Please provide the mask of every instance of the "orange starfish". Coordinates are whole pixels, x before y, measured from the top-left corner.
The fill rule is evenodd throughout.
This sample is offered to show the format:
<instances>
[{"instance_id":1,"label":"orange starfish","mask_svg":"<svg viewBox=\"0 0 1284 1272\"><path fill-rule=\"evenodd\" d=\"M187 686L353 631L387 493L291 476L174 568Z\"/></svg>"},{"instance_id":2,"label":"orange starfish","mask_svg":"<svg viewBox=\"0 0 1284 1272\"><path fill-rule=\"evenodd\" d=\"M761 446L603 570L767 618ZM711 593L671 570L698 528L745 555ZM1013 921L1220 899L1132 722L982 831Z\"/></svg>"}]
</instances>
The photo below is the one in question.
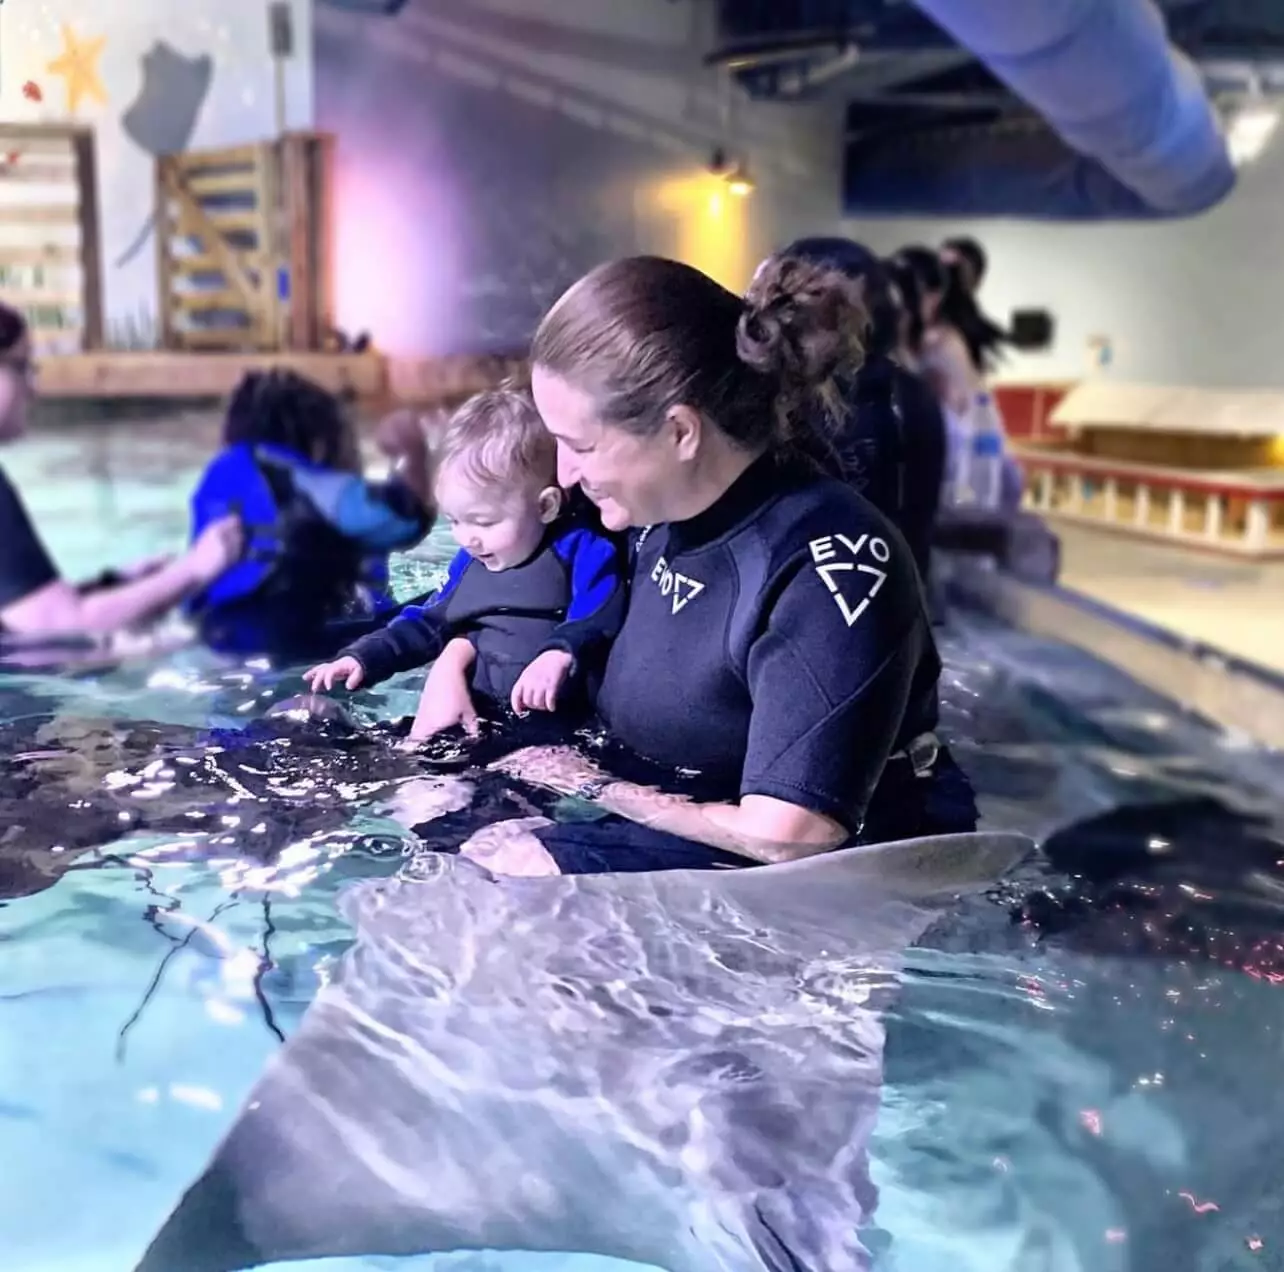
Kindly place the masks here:
<instances>
[{"instance_id":1,"label":"orange starfish","mask_svg":"<svg viewBox=\"0 0 1284 1272\"><path fill-rule=\"evenodd\" d=\"M68 112L74 115L82 99L87 96L100 104L106 104L107 96L99 75L97 62L104 46L106 37L102 36L80 42L69 25L64 23L62 27L63 50L59 57L49 63L47 69L50 73L65 77Z\"/></svg>"}]
</instances>

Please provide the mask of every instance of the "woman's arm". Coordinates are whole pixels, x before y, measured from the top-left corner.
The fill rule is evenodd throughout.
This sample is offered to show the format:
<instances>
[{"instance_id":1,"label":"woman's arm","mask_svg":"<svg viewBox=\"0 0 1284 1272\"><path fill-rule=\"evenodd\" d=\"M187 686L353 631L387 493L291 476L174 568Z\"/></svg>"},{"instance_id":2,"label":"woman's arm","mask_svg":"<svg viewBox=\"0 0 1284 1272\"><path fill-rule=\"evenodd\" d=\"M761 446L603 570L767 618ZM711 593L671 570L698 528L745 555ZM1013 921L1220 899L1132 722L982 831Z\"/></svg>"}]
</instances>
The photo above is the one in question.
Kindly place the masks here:
<instances>
[{"instance_id":1,"label":"woman's arm","mask_svg":"<svg viewBox=\"0 0 1284 1272\"><path fill-rule=\"evenodd\" d=\"M954 329L943 327L934 332L930 343L925 347L922 362L924 375L943 406L957 416L965 416L970 410L981 383L972 366L966 344Z\"/></svg>"},{"instance_id":2,"label":"woman's arm","mask_svg":"<svg viewBox=\"0 0 1284 1272\"><path fill-rule=\"evenodd\" d=\"M58 577L0 610L0 625L13 634L40 636L110 633L157 616L207 585L240 557L242 532L238 518L230 517L211 524L186 552L142 578L84 593Z\"/></svg>"},{"instance_id":3,"label":"woman's arm","mask_svg":"<svg viewBox=\"0 0 1284 1272\"><path fill-rule=\"evenodd\" d=\"M810 810L769 797L748 795L738 803L699 804L687 799L629 783L612 783L605 788L598 803L609 811L646 826L686 838L763 863L777 863L814 855L837 847L850 836L838 822Z\"/></svg>"},{"instance_id":4,"label":"woman's arm","mask_svg":"<svg viewBox=\"0 0 1284 1272\"><path fill-rule=\"evenodd\" d=\"M425 740L456 725L462 726L467 734L474 737L479 731L478 716L471 697L469 674L476 658L475 648L467 638L457 637L448 641L432 665L425 682L407 740L413 743Z\"/></svg>"},{"instance_id":5,"label":"woman's arm","mask_svg":"<svg viewBox=\"0 0 1284 1272\"><path fill-rule=\"evenodd\" d=\"M772 797L748 794L738 803L698 803L688 798L630 782L614 780L573 748L525 748L501 761L498 767L522 779L564 795L590 798L598 807L639 824L764 863L776 863L813 855L836 847L849 836L841 824L826 816Z\"/></svg>"}]
</instances>

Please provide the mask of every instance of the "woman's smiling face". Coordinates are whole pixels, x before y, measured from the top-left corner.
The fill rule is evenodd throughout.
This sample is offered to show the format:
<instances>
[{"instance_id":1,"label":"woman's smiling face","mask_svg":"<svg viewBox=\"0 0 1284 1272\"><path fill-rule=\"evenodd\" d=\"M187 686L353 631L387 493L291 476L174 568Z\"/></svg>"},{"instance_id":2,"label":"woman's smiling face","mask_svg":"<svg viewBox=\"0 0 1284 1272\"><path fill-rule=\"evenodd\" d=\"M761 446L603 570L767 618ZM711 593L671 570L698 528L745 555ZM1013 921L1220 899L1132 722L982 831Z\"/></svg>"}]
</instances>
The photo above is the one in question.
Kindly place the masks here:
<instances>
[{"instance_id":1,"label":"woman's smiling face","mask_svg":"<svg viewBox=\"0 0 1284 1272\"><path fill-rule=\"evenodd\" d=\"M532 371L532 392L543 421L557 443L559 485L567 489L577 484L598 508L605 528L618 531L630 526L640 527L673 519L673 509L685 507L684 491L690 479L689 465L682 462L680 430L667 417L653 434L642 434L600 421L589 393L536 364Z\"/></svg>"}]
</instances>

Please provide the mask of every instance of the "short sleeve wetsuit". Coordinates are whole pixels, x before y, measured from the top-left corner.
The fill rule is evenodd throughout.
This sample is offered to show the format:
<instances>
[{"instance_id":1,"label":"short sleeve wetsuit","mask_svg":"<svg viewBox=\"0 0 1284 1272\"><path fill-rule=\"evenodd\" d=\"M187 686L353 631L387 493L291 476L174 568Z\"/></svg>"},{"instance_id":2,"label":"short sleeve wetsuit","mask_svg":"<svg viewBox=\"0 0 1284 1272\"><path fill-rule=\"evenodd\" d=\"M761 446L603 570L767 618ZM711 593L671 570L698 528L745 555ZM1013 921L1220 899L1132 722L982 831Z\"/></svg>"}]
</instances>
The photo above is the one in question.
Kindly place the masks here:
<instances>
[{"instance_id":1,"label":"short sleeve wetsuit","mask_svg":"<svg viewBox=\"0 0 1284 1272\"><path fill-rule=\"evenodd\" d=\"M644 531L634 549L628 612L611 649L597 706L613 741L664 768L699 771L687 790L703 801L734 801L749 795L768 796L832 818L855 840L867 826L890 756L908 776L931 767L940 669L915 564L901 535L875 507L846 484L767 457L756 462L711 509L691 520ZM657 834L610 819L612 834L634 845L602 843L581 853L585 840L575 827L554 827L539 836L564 870L653 869L666 865L749 864L745 860L666 837L670 851L651 851L642 840Z\"/></svg>"}]
</instances>

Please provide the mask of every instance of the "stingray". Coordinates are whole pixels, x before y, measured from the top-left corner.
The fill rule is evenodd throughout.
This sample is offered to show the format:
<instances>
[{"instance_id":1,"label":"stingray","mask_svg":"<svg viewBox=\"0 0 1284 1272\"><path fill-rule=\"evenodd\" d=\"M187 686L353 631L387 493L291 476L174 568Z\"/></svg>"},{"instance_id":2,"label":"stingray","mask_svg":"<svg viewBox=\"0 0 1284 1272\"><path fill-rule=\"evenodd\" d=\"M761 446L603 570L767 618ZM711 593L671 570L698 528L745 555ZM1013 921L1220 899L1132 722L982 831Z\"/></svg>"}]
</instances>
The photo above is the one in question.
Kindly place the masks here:
<instances>
[{"instance_id":1,"label":"stingray","mask_svg":"<svg viewBox=\"0 0 1284 1272\"><path fill-rule=\"evenodd\" d=\"M1218 798L1203 796L1122 806L1058 829L1042 846L1042 861L1065 882L1033 888L1018 899L1015 917L1058 945L1092 955L1198 961L1272 977L1284 975L1284 823L1256 813L1237 810Z\"/></svg>"},{"instance_id":2,"label":"stingray","mask_svg":"<svg viewBox=\"0 0 1284 1272\"><path fill-rule=\"evenodd\" d=\"M523 721L510 715L484 724L477 739L454 728L409 752L400 746L410 720L362 727L341 702L310 693L283 701L239 728L203 728L143 721L125 722L50 714L45 705L33 700L26 715L0 723L0 832L0 902L42 891L68 871L103 865L83 854L138 835L167 835L166 858L242 857L269 864L289 845L351 827L354 813L379 812L426 839L429 850L450 850L481 824L539 813L543 807L486 766L518 747L568 740L560 725L535 716Z\"/></svg>"},{"instance_id":3,"label":"stingray","mask_svg":"<svg viewBox=\"0 0 1284 1272\"><path fill-rule=\"evenodd\" d=\"M0 753L6 756L0 779L0 901L40 892L68 871L103 864L83 855L88 849L108 850L121 839L143 835L168 836L169 858L213 856L272 861L283 848L306 839L351 827L353 814L426 770L423 758L397 750L385 731L356 729L338 706L291 700L242 728L210 728L34 714L0 724Z\"/></svg>"},{"instance_id":4,"label":"stingray","mask_svg":"<svg viewBox=\"0 0 1284 1272\"><path fill-rule=\"evenodd\" d=\"M292 1036L270 1063L226 1137L143 1256L137 1272L236 1272L270 1263L336 1256L406 1255L491 1249L607 1255L680 1272L848 1272L868 1266L858 1229L876 1202L865 1150L879 1103L884 1031L880 1012L896 989L903 955L959 893L986 889L1033 846L1021 835L971 834L848 849L794 863L746 870L498 879L463 857L424 857L419 875L352 884L340 901L357 939Z\"/></svg>"}]
</instances>

